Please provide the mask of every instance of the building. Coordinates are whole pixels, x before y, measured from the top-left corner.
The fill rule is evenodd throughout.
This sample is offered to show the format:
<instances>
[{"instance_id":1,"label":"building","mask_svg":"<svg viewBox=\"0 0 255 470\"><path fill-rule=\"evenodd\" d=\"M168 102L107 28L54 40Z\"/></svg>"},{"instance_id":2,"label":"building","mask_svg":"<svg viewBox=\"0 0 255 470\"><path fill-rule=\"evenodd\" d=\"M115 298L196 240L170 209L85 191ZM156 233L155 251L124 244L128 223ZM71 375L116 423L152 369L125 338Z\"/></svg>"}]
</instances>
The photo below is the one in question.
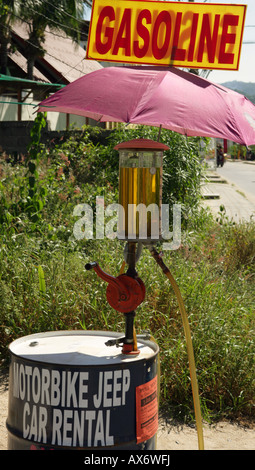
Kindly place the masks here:
<instances>
[{"instance_id":1,"label":"building","mask_svg":"<svg viewBox=\"0 0 255 470\"><path fill-rule=\"evenodd\" d=\"M55 32L46 27L45 34L45 42L43 46L46 51L44 56L37 58L35 62L34 73L34 85L27 80L27 75L26 42L28 39L28 24L19 22L12 27L12 42L16 49L15 51L9 53L8 60L8 77L0 77L1 86L0 91L1 106L0 107L0 121L23 120L33 120L35 108L30 105L36 105L49 94L61 87L68 84L84 75L103 67L96 61L85 59L85 51L80 45L76 44L63 32ZM62 116L57 113L49 113L48 120L49 120L51 129L62 129L66 127L67 122L70 124L79 120L79 124L86 123L85 119L77 116ZM14 78L19 78L19 80L14 80ZM19 105L15 103L23 103Z\"/></svg>"}]
</instances>

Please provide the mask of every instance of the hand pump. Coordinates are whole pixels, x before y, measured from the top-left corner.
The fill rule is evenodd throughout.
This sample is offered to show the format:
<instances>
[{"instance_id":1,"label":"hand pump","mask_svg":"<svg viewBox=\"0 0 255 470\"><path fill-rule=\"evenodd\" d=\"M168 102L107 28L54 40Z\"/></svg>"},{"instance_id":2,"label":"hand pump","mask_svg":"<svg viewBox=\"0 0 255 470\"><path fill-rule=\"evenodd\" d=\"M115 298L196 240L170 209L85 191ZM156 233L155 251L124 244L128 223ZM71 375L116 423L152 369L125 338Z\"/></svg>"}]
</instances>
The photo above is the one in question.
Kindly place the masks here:
<instances>
[{"instance_id":1,"label":"hand pump","mask_svg":"<svg viewBox=\"0 0 255 470\"><path fill-rule=\"evenodd\" d=\"M170 281L177 298L182 318L187 346L193 397L197 427L199 450L204 449L202 422L193 349L188 319L180 291L172 275L153 245L161 239L162 174L163 170L163 151L169 148L164 144L145 139L137 139L118 144L115 149L119 151L120 172L119 185L119 199L120 209L118 225L118 238L128 241L124 252L125 262L128 266L127 272L116 277L111 276L103 271L96 262L89 263L85 266L87 270L94 269L98 276L108 283L106 291L107 300L111 307L125 315L125 335L117 340L108 341L108 345L123 344L122 353L127 355L139 354L134 327L135 311L145 298L145 287L143 281L138 277L136 266L140 253L142 244L147 246L156 262Z\"/></svg>"}]
</instances>

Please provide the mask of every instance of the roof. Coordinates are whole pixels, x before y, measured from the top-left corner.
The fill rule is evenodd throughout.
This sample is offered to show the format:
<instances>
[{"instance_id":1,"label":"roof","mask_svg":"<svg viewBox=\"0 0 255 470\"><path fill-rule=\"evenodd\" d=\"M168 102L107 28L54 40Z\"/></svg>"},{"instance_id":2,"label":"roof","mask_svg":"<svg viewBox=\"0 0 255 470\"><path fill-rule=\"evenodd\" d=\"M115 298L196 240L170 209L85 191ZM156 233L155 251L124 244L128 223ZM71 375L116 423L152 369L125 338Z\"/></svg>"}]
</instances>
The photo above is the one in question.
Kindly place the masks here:
<instances>
[{"instance_id":1,"label":"roof","mask_svg":"<svg viewBox=\"0 0 255 470\"><path fill-rule=\"evenodd\" d=\"M23 75L27 75L27 60L25 56L16 49L14 52L10 51L8 55L11 62L18 66L24 73ZM50 83L50 80L44 75L40 72L36 66L34 66L34 79L38 81L46 82Z\"/></svg>"},{"instance_id":2,"label":"roof","mask_svg":"<svg viewBox=\"0 0 255 470\"><path fill-rule=\"evenodd\" d=\"M48 81L47 74L55 76L58 83L69 83L77 79L86 74L101 68L103 67L98 61L84 59L86 52L81 46L77 44L62 31L61 32L51 31L48 26L45 30L45 41L42 48L46 51L43 57L40 57L37 61L36 66L39 67L39 61L41 74L44 68L45 70L45 81ZM19 44L25 46L25 41L29 39L28 26L26 23L17 22L12 26L13 36ZM13 55L11 59L18 62L18 58Z\"/></svg>"},{"instance_id":3,"label":"roof","mask_svg":"<svg viewBox=\"0 0 255 470\"><path fill-rule=\"evenodd\" d=\"M169 148L168 146L160 142L158 142L148 139L134 139L129 141L125 141L116 145L116 146L113 148L117 150L122 149L137 149L164 150L168 150Z\"/></svg>"}]
</instances>

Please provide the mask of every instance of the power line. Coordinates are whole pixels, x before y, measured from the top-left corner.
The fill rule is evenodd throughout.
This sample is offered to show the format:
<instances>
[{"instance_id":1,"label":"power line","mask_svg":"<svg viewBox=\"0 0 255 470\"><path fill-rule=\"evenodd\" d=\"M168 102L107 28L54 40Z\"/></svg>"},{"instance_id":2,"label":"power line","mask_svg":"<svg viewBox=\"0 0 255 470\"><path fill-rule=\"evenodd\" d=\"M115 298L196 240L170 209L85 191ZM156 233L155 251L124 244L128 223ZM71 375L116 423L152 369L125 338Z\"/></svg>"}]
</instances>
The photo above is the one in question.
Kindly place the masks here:
<instances>
[{"instance_id":1,"label":"power line","mask_svg":"<svg viewBox=\"0 0 255 470\"><path fill-rule=\"evenodd\" d=\"M55 10L60 11L62 13L63 13L67 16L74 19L78 22L83 23L84 20L79 19L65 11L64 11L60 8L54 5ZM52 9L52 3L47 0L44 0L44 3L48 3L51 7ZM91 4L89 4L86 2L89 7L93 6L92 5L92 1Z\"/></svg>"},{"instance_id":2,"label":"power line","mask_svg":"<svg viewBox=\"0 0 255 470\"><path fill-rule=\"evenodd\" d=\"M52 19L40 12L35 10L31 7L28 8L33 11L35 13L43 17L48 20L50 20L50 22L55 24L60 27L64 30L67 28L77 33L81 32L77 29L67 25L64 25L64 24Z\"/></svg>"},{"instance_id":3,"label":"power line","mask_svg":"<svg viewBox=\"0 0 255 470\"><path fill-rule=\"evenodd\" d=\"M44 33L50 34L57 37L64 39L70 38L69 37L68 35L64 36L55 32L54 32L51 30L45 30ZM33 23L28 21L24 19L18 15L14 13L12 13L15 18L16 18L30 26L34 25L33 24ZM11 27L6 25L2 23L0 23L3 26L11 30L12 29Z\"/></svg>"},{"instance_id":4,"label":"power line","mask_svg":"<svg viewBox=\"0 0 255 470\"><path fill-rule=\"evenodd\" d=\"M47 55L64 64L70 67L70 64L67 63L61 59L51 54L46 50L45 50L39 46L37 46L32 43L27 39L24 39L25 42L31 45L42 52L42 53L46 53ZM76 68L84 59L82 58L78 63L76 66L71 67L71 69L65 74L69 73L70 70L74 69L79 72L82 73L84 73L84 71ZM11 30L14 34L18 34L13 31L11 27L7 26L4 24L0 22L0 24L6 28ZM67 40L67 37L66 38Z\"/></svg>"}]
</instances>

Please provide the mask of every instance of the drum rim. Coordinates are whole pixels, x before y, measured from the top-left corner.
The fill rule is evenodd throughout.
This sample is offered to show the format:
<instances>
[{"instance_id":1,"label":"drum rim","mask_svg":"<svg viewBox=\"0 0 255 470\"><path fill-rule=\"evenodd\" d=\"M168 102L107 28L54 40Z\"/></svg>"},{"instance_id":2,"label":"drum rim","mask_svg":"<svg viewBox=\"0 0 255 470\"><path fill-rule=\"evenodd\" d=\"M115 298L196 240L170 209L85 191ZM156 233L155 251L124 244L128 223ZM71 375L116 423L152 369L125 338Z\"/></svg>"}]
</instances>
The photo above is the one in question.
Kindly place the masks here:
<instances>
[{"instance_id":1,"label":"drum rim","mask_svg":"<svg viewBox=\"0 0 255 470\"><path fill-rule=\"evenodd\" d=\"M62 330L60 331L51 331L36 333L18 338L11 342L8 347L9 353L11 357L19 359L21 361L28 362L34 364L43 364L52 368L57 367L66 367L67 365L65 362L48 362L45 360L23 356L13 351L13 347L23 342L36 340L41 338L65 336L99 336L117 338L123 336L123 334L118 332L94 330ZM148 362L155 358L159 352L159 347L156 342L139 338L138 344L146 345L148 347L152 349L150 357L126 355L123 355L120 349L120 355L123 360L118 363L121 367L126 366L128 367L131 363L136 364L140 362ZM98 362L95 364L76 364L68 363L69 368L85 368L112 367L116 368L117 363L109 360L109 363L102 363ZM109 346L109 357L110 355L111 346Z\"/></svg>"}]
</instances>

